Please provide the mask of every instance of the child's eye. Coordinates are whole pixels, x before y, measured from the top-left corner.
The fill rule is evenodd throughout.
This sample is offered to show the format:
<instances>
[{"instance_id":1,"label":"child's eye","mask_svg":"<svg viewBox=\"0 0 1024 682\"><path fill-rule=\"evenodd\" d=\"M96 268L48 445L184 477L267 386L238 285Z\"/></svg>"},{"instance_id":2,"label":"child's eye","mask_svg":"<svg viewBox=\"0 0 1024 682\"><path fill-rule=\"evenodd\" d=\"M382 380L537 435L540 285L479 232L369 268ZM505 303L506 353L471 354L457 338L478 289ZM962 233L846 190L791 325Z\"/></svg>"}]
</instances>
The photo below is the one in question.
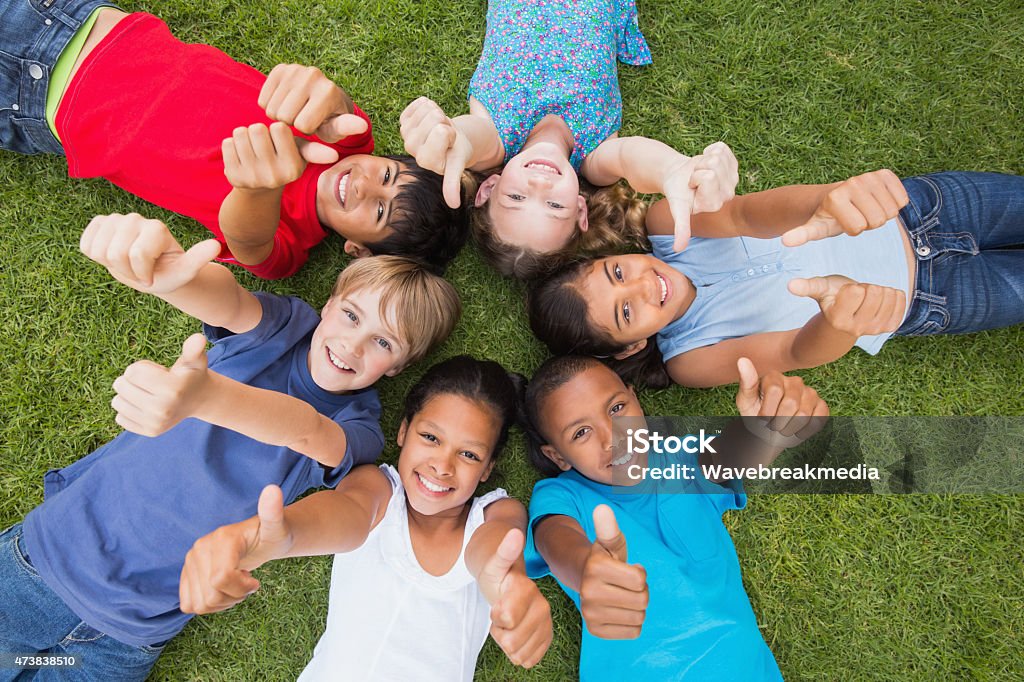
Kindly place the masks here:
<instances>
[{"instance_id":1,"label":"child's eye","mask_svg":"<svg viewBox=\"0 0 1024 682\"><path fill-rule=\"evenodd\" d=\"M556 202L548 202L549 207L556 209L561 209L565 208L564 206Z\"/></svg>"},{"instance_id":2,"label":"child's eye","mask_svg":"<svg viewBox=\"0 0 1024 682\"><path fill-rule=\"evenodd\" d=\"M615 277L619 282L624 282L623 277L622 270L620 266L616 264L613 268L613 273Z\"/></svg>"},{"instance_id":3,"label":"child's eye","mask_svg":"<svg viewBox=\"0 0 1024 682\"><path fill-rule=\"evenodd\" d=\"M379 203L378 205L377 214L377 218L378 222L382 219L384 214L385 208L383 203Z\"/></svg>"},{"instance_id":4,"label":"child's eye","mask_svg":"<svg viewBox=\"0 0 1024 682\"><path fill-rule=\"evenodd\" d=\"M623 318L628 324L630 321L630 303L625 303L622 307Z\"/></svg>"},{"instance_id":5,"label":"child's eye","mask_svg":"<svg viewBox=\"0 0 1024 682\"><path fill-rule=\"evenodd\" d=\"M439 441L436 436L428 432L423 432L418 435L425 440L431 443L438 443Z\"/></svg>"},{"instance_id":6,"label":"child's eye","mask_svg":"<svg viewBox=\"0 0 1024 682\"><path fill-rule=\"evenodd\" d=\"M621 402L612 406L610 410L610 415L614 415L623 410L626 404Z\"/></svg>"},{"instance_id":7,"label":"child's eye","mask_svg":"<svg viewBox=\"0 0 1024 682\"><path fill-rule=\"evenodd\" d=\"M582 427L576 431L572 436L572 440L577 440L582 437L586 435L590 431L590 427Z\"/></svg>"},{"instance_id":8,"label":"child's eye","mask_svg":"<svg viewBox=\"0 0 1024 682\"><path fill-rule=\"evenodd\" d=\"M356 314L350 310L344 308L343 313L347 316L349 320L355 323L358 323L358 318Z\"/></svg>"},{"instance_id":9,"label":"child's eye","mask_svg":"<svg viewBox=\"0 0 1024 682\"><path fill-rule=\"evenodd\" d=\"M470 460L478 462L482 461L482 459L472 451L464 451L460 454Z\"/></svg>"},{"instance_id":10,"label":"child's eye","mask_svg":"<svg viewBox=\"0 0 1024 682\"><path fill-rule=\"evenodd\" d=\"M379 346L383 349L388 351L392 350L392 346L390 342L386 339L382 338L377 338L376 341Z\"/></svg>"},{"instance_id":11,"label":"child's eye","mask_svg":"<svg viewBox=\"0 0 1024 682\"><path fill-rule=\"evenodd\" d=\"M522 195L516 194L508 194L507 196L514 201L521 201L525 199L526 198Z\"/></svg>"},{"instance_id":12,"label":"child's eye","mask_svg":"<svg viewBox=\"0 0 1024 682\"><path fill-rule=\"evenodd\" d=\"M391 175L391 170L389 166L386 170L384 177L384 184L386 184L389 182Z\"/></svg>"}]
</instances>

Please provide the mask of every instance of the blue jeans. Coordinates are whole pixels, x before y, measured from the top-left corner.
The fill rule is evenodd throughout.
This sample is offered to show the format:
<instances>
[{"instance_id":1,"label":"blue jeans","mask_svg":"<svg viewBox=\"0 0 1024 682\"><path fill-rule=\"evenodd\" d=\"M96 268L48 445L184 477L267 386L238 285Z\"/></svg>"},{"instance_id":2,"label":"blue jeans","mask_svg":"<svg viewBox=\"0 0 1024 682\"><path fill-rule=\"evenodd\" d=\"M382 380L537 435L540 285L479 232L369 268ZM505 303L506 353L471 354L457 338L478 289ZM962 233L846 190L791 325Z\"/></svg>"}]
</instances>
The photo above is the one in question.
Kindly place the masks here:
<instances>
[{"instance_id":1,"label":"blue jeans","mask_svg":"<svg viewBox=\"0 0 1024 682\"><path fill-rule=\"evenodd\" d=\"M96 682L144 680L163 649L163 645L137 647L124 644L92 628L75 615L41 578L21 548L20 539L23 526L19 523L0 534L0 653L29 654L42 654L59 656L74 655L81 664L78 668L45 668L37 670L6 667L0 667L0 681L14 680Z\"/></svg>"},{"instance_id":2,"label":"blue jeans","mask_svg":"<svg viewBox=\"0 0 1024 682\"><path fill-rule=\"evenodd\" d=\"M916 288L907 317L896 334L909 336L933 334L960 334L1024 323L1024 177L992 173L964 172L942 172L903 180L911 201L899 212L917 256Z\"/></svg>"},{"instance_id":3,"label":"blue jeans","mask_svg":"<svg viewBox=\"0 0 1024 682\"><path fill-rule=\"evenodd\" d=\"M45 119L46 94L53 65L83 22L96 8L111 5L110 0L0 0L0 148L27 154L46 153L64 154L63 148L51 131Z\"/></svg>"}]
</instances>

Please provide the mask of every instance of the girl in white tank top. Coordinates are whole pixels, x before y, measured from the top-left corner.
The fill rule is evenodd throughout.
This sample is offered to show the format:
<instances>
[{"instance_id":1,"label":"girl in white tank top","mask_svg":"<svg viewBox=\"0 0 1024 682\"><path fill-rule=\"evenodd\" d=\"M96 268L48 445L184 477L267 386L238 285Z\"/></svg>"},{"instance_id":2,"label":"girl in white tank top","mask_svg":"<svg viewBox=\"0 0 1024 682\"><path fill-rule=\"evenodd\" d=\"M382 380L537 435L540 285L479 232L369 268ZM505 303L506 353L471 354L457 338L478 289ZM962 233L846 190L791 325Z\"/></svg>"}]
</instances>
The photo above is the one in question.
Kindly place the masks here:
<instances>
[{"instance_id":1,"label":"girl in white tank top","mask_svg":"<svg viewBox=\"0 0 1024 682\"><path fill-rule=\"evenodd\" d=\"M260 497L258 517L220 528L196 542L183 570L183 607L201 613L221 610L239 602L259 584L248 572L269 560L291 556L335 553L326 628L300 680L472 680L478 653L489 631L514 664L530 667L540 661L552 639L551 609L533 582L526 577L522 553L527 516L523 505L499 489L473 498L478 484L488 479L520 409L523 378L508 373L497 363L459 356L433 366L408 394L397 440L401 450L397 466L357 466L334 490L320 491L283 509L280 490L270 485Z\"/></svg>"}]
</instances>

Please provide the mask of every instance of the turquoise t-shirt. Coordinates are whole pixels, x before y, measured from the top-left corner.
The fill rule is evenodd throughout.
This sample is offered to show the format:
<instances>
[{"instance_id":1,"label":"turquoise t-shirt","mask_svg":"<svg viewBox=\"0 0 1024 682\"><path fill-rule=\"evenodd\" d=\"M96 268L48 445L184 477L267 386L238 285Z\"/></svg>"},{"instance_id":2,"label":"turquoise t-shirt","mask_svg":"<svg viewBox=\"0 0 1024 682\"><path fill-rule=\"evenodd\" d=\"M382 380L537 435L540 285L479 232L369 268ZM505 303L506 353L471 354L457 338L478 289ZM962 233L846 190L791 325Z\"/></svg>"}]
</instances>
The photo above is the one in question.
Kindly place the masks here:
<instances>
[{"instance_id":1,"label":"turquoise t-shirt","mask_svg":"<svg viewBox=\"0 0 1024 682\"><path fill-rule=\"evenodd\" d=\"M592 513L597 504L609 504L627 541L628 562L642 564L647 571L650 600L641 634L636 640L608 640L597 638L583 628L580 664L580 680L743 680L747 682L783 680L776 663L760 632L742 583L739 562L730 536L721 519L723 511L745 507L745 494L701 480L683 484L690 492L681 492L680 483L659 484L649 481L629 489L598 484L572 470L536 483L530 505L530 524L526 547L527 573L534 579L550 574L548 567L533 545L533 526L539 519L552 514L566 515L578 521L590 540L595 540ZM579 594L560 583L561 587L579 607Z\"/></svg>"}]
</instances>

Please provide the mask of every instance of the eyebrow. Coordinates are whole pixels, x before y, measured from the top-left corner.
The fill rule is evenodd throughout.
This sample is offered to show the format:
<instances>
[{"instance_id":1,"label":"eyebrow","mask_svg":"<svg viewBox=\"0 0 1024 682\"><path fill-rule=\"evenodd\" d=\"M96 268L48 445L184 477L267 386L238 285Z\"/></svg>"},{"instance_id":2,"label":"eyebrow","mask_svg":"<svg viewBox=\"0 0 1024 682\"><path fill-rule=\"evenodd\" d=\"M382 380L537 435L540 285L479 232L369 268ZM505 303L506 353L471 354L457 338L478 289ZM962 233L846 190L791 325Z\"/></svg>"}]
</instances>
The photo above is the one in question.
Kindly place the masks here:
<instances>
[{"instance_id":1,"label":"eyebrow","mask_svg":"<svg viewBox=\"0 0 1024 682\"><path fill-rule=\"evenodd\" d=\"M424 419L422 423L436 431L440 432L443 435L447 435L442 427L432 421ZM488 451L488 445L480 441L472 440L468 440L464 442L468 445L479 447L481 450Z\"/></svg>"},{"instance_id":2,"label":"eyebrow","mask_svg":"<svg viewBox=\"0 0 1024 682\"><path fill-rule=\"evenodd\" d=\"M619 316L618 305L613 305L614 318L617 329L621 331L621 325L619 320ZM607 260L603 265L603 269L607 279L612 286L614 286L613 280L608 268Z\"/></svg>"}]
</instances>

